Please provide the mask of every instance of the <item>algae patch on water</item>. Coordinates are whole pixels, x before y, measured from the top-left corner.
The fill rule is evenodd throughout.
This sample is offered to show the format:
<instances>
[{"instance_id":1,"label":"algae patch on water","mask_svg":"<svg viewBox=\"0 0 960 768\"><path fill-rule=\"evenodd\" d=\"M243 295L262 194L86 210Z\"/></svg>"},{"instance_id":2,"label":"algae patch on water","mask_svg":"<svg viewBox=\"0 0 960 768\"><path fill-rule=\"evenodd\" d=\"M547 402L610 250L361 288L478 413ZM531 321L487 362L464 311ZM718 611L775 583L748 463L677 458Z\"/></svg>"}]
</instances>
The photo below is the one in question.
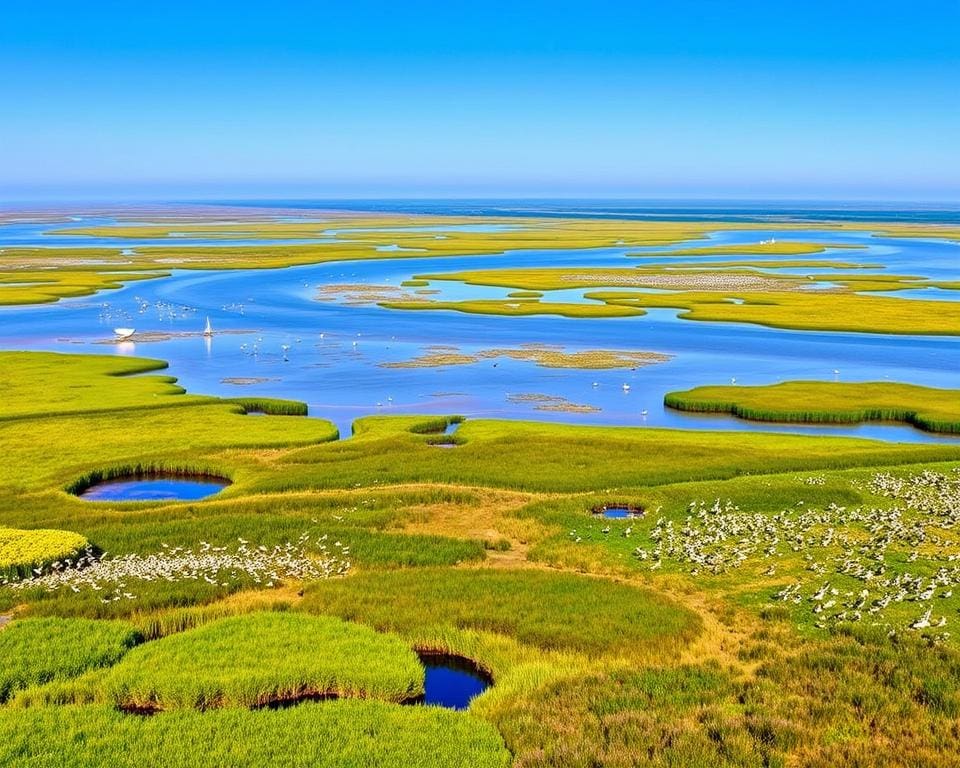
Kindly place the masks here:
<instances>
[{"instance_id":1,"label":"algae patch on water","mask_svg":"<svg viewBox=\"0 0 960 768\"><path fill-rule=\"evenodd\" d=\"M581 350L568 352L562 347L530 344L517 348L494 348L471 353L461 352L457 347L429 348L422 354L407 360L380 363L381 368L413 368L438 367L475 364L487 360L509 359L532 362L542 368L596 369L633 368L669 361L673 356L657 352L612 350Z\"/></svg>"}]
</instances>

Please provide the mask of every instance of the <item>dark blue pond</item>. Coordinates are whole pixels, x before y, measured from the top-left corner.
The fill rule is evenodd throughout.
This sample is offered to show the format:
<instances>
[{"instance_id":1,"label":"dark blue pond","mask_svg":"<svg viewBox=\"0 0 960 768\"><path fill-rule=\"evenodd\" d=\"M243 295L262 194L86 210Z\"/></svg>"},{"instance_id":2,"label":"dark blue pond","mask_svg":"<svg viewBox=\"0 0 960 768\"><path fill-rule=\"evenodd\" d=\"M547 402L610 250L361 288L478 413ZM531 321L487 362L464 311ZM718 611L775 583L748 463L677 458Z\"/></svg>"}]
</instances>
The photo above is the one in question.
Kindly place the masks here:
<instances>
[{"instance_id":1,"label":"dark blue pond","mask_svg":"<svg viewBox=\"0 0 960 768\"><path fill-rule=\"evenodd\" d=\"M487 689L491 684L491 680L469 660L453 656L424 654L420 657L426 671L425 682L425 693L418 703L443 707L458 710L465 710L473 698Z\"/></svg>"},{"instance_id":2,"label":"dark blue pond","mask_svg":"<svg viewBox=\"0 0 960 768\"><path fill-rule=\"evenodd\" d=\"M421 653L419 657L425 669L425 691L422 696L404 701L404 705L425 705L438 706L455 710L466 710L472 699L484 691L492 684L492 679L469 660L461 657L441 654ZM337 699L337 695L319 694L272 701L264 706L269 709L284 709L310 701L317 702Z\"/></svg>"},{"instance_id":3,"label":"dark blue pond","mask_svg":"<svg viewBox=\"0 0 960 768\"><path fill-rule=\"evenodd\" d=\"M150 501L195 500L202 499L217 493L230 484L228 481L211 477L198 478L166 477L121 478L103 481L92 486L78 495L85 500L117 502L122 501Z\"/></svg>"}]
</instances>

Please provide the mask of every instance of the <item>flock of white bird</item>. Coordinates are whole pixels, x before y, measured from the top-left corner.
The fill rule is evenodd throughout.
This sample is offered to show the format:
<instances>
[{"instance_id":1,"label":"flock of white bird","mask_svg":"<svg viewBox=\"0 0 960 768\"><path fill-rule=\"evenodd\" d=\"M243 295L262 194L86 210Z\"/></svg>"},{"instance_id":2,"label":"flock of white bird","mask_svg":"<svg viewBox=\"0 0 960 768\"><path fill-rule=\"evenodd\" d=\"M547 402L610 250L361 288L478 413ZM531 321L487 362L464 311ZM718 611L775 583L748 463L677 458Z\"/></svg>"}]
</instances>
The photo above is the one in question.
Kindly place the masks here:
<instances>
[{"instance_id":1,"label":"flock of white bird","mask_svg":"<svg viewBox=\"0 0 960 768\"><path fill-rule=\"evenodd\" d=\"M688 568L691 576L717 575L752 564L764 578L776 579L779 567L793 579L771 596L774 600L809 608L821 628L833 623L869 621L890 629L939 630L934 639L946 639L949 608L941 601L951 598L960 581L960 540L950 536L960 523L960 469L949 474L927 471L902 478L884 473L874 475L866 489L893 502L889 507L847 507L831 504L822 509L806 509L801 501L796 508L773 514L744 512L731 501L693 502L682 524L659 517L648 534L653 546L635 548L634 556L655 571L667 561ZM823 485L822 477L800 479L810 485ZM798 562L803 576L796 576Z\"/></svg>"},{"instance_id":2,"label":"flock of white bird","mask_svg":"<svg viewBox=\"0 0 960 768\"><path fill-rule=\"evenodd\" d=\"M271 547L253 545L241 538L234 547L216 546L201 541L197 548L170 547L164 543L160 552L148 555L130 554L111 557L105 553L98 556L91 548L74 557L53 563L46 569L35 569L33 576L22 580L0 581L0 585L16 590L41 589L51 592L68 589L76 593L86 590L98 592L103 603L136 599L135 582L204 582L214 586L226 587L242 583L270 587L277 586L287 579L301 581L324 579L345 574L351 568L349 547L338 541L330 542L326 534L314 540L304 533L297 541Z\"/></svg>"},{"instance_id":3,"label":"flock of white bird","mask_svg":"<svg viewBox=\"0 0 960 768\"><path fill-rule=\"evenodd\" d=\"M139 296L134 296L133 300L136 305L136 314L142 316L153 310L158 321L171 321L195 316L198 310L194 307L162 301L150 301ZM120 322L129 322L133 321L133 315L125 309L107 302L101 302L99 306L99 320L105 324L114 324Z\"/></svg>"}]
</instances>

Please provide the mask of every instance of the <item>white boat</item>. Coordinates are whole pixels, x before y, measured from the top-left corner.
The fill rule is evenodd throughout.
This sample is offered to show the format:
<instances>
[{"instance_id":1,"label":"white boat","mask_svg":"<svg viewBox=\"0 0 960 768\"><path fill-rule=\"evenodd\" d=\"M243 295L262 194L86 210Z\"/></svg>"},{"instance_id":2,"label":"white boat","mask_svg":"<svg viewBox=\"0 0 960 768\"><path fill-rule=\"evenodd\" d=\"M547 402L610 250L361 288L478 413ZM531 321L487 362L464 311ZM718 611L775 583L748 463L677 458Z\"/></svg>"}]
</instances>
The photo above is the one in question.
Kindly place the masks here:
<instances>
[{"instance_id":1,"label":"white boat","mask_svg":"<svg viewBox=\"0 0 960 768\"><path fill-rule=\"evenodd\" d=\"M114 332L118 340L125 340L131 338L135 333L137 329L131 328L115 328Z\"/></svg>"},{"instance_id":2,"label":"white boat","mask_svg":"<svg viewBox=\"0 0 960 768\"><path fill-rule=\"evenodd\" d=\"M205 327L203 334L206 337L210 337L213 335L213 331L211 323L209 317L207 317Z\"/></svg>"}]
</instances>

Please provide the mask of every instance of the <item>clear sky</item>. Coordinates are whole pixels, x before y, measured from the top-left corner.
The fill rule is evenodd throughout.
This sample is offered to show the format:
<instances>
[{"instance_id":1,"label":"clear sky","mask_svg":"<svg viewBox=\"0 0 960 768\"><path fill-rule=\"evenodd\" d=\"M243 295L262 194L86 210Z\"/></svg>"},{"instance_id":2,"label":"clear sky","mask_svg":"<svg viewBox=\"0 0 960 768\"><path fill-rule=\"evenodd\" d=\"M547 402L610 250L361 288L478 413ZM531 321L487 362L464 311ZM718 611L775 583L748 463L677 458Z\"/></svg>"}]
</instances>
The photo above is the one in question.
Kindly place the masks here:
<instances>
[{"instance_id":1,"label":"clear sky","mask_svg":"<svg viewBox=\"0 0 960 768\"><path fill-rule=\"evenodd\" d=\"M3 4L0 31L0 199L58 197L349 196L764 196L946 200L960 199L960 2L956 0L765 0L732 0L444 2L351 0L332 2L170 0L166 2L38 0Z\"/></svg>"}]
</instances>

